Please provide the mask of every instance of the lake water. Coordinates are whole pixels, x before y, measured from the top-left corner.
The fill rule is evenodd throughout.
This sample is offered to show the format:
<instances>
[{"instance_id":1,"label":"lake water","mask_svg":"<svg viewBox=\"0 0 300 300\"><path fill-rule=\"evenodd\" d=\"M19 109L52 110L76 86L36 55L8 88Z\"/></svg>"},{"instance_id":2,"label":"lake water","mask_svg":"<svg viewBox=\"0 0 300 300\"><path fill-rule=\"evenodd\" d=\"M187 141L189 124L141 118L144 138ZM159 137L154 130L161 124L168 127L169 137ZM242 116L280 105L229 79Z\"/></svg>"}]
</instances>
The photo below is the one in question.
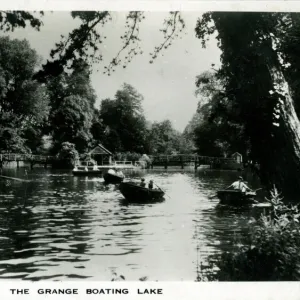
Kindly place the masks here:
<instances>
[{"instance_id":1,"label":"lake water","mask_svg":"<svg viewBox=\"0 0 300 300\"><path fill-rule=\"evenodd\" d=\"M197 276L197 265L211 255L229 250L238 234L245 231L252 213L250 210L241 211L220 208L217 198L210 199L216 190L230 184L237 177L237 172L201 170L196 173L191 170L152 170L126 174L128 178L138 179L143 175L148 182L151 178L166 191L165 201L158 203L138 205L125 203L122 196L114 185L105 186L101 177L74 177L70 171L61 171L39 168L27 171L30 182L13 181L0 179L0 278L32 280L111 280L115 273L123 276L128 280L136 280L147 275L148 280L169 281L195 281ZM24 169L2 170L2 175L26 178ZM252 182L253 187L258 183Z\"/></svg>"}]
</instances>

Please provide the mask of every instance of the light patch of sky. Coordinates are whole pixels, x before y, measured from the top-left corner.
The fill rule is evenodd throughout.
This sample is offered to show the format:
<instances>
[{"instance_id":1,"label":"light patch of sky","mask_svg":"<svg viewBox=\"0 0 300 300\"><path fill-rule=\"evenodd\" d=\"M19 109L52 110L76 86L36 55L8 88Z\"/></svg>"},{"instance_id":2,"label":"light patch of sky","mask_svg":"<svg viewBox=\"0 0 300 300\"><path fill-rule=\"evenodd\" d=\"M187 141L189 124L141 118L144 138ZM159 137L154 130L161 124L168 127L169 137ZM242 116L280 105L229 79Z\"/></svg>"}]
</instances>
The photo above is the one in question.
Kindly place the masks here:
<instances>
[{"instance_id":1,"label":"light patch of sky","mask_svg":"<svg viewBox=\"0 0 300 300\"><path fill-rule=\"evenodd\" d=\"M205 71L210 69L212 64L220 65L220 51L217 47L215 39L212 38L205 49L202 48L200 40L196 38L194 29L198 18L202 16L202 12L186 12L182 12L186 25L186 30L181 39L176 39L171 47L163 51L153 63L148 63L151 59L149 53L163 41L163 34L158 30L162 28L163 19L167 16L168 12L146 12L146 19L142 22L140 29L141 47L144 54L136 56L126 68L119 67L111 76L103 75L104 68L122 47L122 41L120 37L124 32L125 16L127 12L113 12L113 21L100 30L107 37L102 45L103 62L93 65L93 72L91 77L92 83L98 97L96 105L98 108L102 98L113 98L116 92L124 82L132 85L144 96L143 107L147 119L153 122L169 119L177 130L182 131L192 117L196 110L198 100L194 94L195 88L195 77ZM72 19L69 12L47 12L43 19L44 25L39 32L29 28L16 30L9 36L21 39L26 38L34 49L42 56L44 61L49 58L49 54L55 43L59 41L61 35L65 35L77 25L78 21Z\"/></svg>"}]
</instances>

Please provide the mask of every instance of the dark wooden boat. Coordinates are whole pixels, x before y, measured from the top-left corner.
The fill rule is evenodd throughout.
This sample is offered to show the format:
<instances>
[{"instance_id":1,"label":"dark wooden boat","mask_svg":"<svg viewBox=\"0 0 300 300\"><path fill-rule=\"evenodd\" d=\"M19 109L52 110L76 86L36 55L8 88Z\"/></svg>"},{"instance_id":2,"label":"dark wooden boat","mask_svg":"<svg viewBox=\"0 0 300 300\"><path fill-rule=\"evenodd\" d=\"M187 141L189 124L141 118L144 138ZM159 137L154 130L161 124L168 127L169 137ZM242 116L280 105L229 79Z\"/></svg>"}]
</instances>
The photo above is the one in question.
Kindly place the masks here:
<instances>
[{"instance_id":1,"label":"dark wooden boat","mask_svg":"<svg viewBox=\"0 0 300 300\"><path fill-rule=\"evenodd\" d=\"M105 173L103 177L105 182L105 183L109 184L109 183L113 184L117 184L122 182L124 180L124 176L120 176L115 174L106 173L106 175Z\"/></svg>"},{"instance_id":2,"label":"dark wooden boat","mask_svg":"<svg viewBox=\"0 0 300 300\"><path fill-rule=\"evenodd\" d=\"M217 192L217 195L220 200L220 204L227 205L241 206L246 205L250 205L256 203L257 201L255 200L256 196L256 192L247 192L245 193L240 191L234 190L221 190Z\"/></svg>"},{"instance_id":3,"label":"dark wooden boat","mask_svg":"<svg viewBox=\"0 0 300 300\"><path fill-rule=\"evenodd\" d=\"M135 183L129 182L123 183L125 182L121 183L119 187L120 191L125 198L127 200L137 202L149 202L162 199L164 195L163 191L159 189L150 189L142 187Z\"/></svg>"}]
</instances>

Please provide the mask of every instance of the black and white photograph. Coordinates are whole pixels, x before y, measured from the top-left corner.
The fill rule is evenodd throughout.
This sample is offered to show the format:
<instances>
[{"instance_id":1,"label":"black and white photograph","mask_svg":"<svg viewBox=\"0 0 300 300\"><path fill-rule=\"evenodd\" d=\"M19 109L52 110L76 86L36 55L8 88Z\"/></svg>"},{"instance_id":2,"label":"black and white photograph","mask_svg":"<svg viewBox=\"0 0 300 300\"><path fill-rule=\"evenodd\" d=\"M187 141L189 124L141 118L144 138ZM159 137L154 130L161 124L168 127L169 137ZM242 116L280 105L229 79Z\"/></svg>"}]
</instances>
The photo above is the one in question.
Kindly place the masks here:
<instances>
[{"instance_id":1,"label":"black and white photograph","mask_svg":"<svg viewBox=\"0 0 300 300\"><path fill-rule=\"evenodd\" d=\"M148 282L265 281L296 281L300 279L300 212L299 208L300 180L300 12L205 11L120 11L73 10L68 11L4 10L0 11L0 280L39 281L144 281Z\"/></svg>"}]
</instances>

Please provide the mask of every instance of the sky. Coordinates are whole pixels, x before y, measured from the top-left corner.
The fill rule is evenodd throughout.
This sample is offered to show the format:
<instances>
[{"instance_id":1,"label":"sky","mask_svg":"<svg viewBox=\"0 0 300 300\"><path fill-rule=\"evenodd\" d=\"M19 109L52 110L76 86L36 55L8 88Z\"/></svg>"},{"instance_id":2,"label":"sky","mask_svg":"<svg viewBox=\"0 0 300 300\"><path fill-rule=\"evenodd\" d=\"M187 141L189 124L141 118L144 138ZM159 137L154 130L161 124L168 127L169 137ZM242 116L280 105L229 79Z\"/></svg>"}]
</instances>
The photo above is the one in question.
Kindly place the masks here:
<instances>
[{"instance_id":1,"label":"sky","mask_svg":"<svg viewBox=\"0 0 300 300\"><path fill-rule=\"evenodd\" d=\"M186 27L181 39L176 39L171 47L163 51L152 65L148 62L152 59L149 54L163 41L163 34L158 30L162 28L164 17L168 16L168 12L146 12L146 17L140 26L140 45L144 54L135 57L125 70L121 66L110 76L103 74L104 68L123 46L120 37L124 32L125 16L126 12L112 12L113 21L100 30L108 37L102 45L103 62L92 65L91 81L97 95L96 107L98 107L102 99L113 98L117 90L125 83L132 85L144 96L143 107L147 120L154 122L169 119L177 130L182 132L196 111L198 100L194 94L195 90L195 77L205 71L210 70L212 64L220 65L220 52L213 37L203 50L200 40L196 38L194 29L198 18L201 17L202 12L182 12ZM46 12L43 21L44 25L39 32L29 27L17 30L9 34L12 38L27 39L30 44L45 61L49 58L49 54L55 43L59 41L61 35L65 35L79 24L77 20L73 20L69 12L57 12Z\"/></svg>"}]
</instances>

